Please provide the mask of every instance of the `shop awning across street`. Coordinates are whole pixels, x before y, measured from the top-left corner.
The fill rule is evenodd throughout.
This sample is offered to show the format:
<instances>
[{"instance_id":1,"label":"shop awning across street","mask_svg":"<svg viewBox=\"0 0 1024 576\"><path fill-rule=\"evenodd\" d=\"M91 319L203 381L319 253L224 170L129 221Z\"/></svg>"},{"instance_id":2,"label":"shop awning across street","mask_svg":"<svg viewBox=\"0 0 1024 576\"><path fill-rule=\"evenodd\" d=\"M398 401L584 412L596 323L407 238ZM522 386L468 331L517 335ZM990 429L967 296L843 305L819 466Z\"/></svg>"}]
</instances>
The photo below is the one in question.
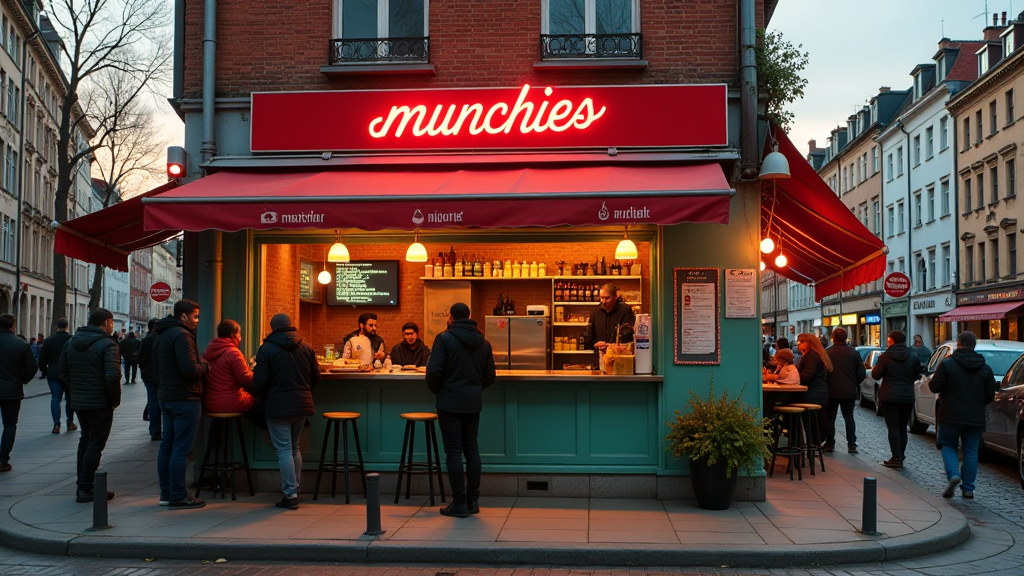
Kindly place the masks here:
<instances>
[{"instance_id":1,"label":"shop awning across street","mask_svg":"<svg viewBox=\"0 0 1024 576\"><path fill-rule=\"evenodd\" d=\"M1009 313L1014 311L1019 308L1024 307L1024 302L1018 301L1011 301L1009 302L1001 302L970 304L961 305L941 315L938 320L941 322L962 322L988 320L1000 320L1006 317Z\"/></svg>"}]
</instances>

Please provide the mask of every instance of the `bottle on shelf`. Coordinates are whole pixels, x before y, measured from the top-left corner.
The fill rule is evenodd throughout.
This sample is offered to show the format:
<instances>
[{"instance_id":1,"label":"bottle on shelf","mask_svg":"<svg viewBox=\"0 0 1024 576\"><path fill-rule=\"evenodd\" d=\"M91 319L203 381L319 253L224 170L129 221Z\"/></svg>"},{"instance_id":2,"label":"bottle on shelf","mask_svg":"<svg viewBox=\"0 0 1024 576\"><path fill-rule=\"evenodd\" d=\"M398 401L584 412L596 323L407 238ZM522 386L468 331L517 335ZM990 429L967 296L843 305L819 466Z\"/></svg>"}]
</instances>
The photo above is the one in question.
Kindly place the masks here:
<instances>
[{"instance_id":1,"label":"bottle on shelf","mask_svg":"<svg viewBox=\"0 0 1024 576\"><path fill-rule=\"evenodd\" d=\"M547 267L546 263L542 262L541 262L538 267L538 273L539 277L547 277Z\"/></svg>"},{"instance_id":2,"label":"bottle on shelf","mask_svg":"<svg viewBox=\"0 0 1024 576\"><path fill-rule=\"evenodd\" d=\"M508 314L510 316L515 316L516 314L514 299L510 296L507 302Z\"/></svg>"},{"instance_id":3,"label":"bottle on shelf","mask_svg":"<svg viewBox=\"0 0 1024 576\"><path fill-rule=\"evenodd\" d=\"M497 316L500 315L504 315L504 311L505 305L504 298L503 294L499 294L498 302L496 306L493 310L493 315Z\"/></svg>"},{"instance_id":4,"label":"bottle on shelf","mask_svg":"<svg viewBox=\"0 0 1024 576\"><path fill-rule=\"evenodd\" d=\"M591 302L600 302L600 284L595 283L592 287L591 296Z\"/></svg>"},{"instance_id":5,"label":"bottle on shelf","mask_svg":"<svg viewBox=\"0 0 1024 576\"><path fill-rule=\"evenodd\" d=\"M456 260L453 265L453 277L462 277L464 274L464 264L462 260Z\"/></svg>"},{"instance_id":6,"label":"bottle on shelf","mask_svg":"<svg viewBox=\"0 0 1024 576\"><path fill-rule=\"evenodd\" d=\"M439 251L437 258L434 263L434 268L433 273L434 277L443 277L443 257Z\"/></svg>"},{"instance_id":7,"label":"bottle on shelf","mask_svg":"<svg viewBox=\"0 0 1024 576\"><path fill-rule=\"evenodd\" d=\"M563 290L561 282L555 282L554 296L554 300L557 302L563 301Z\"/></svg>"},{"instance_id":8,"label":"bottle on shelf","mask_svg":"<svg viewBox=\"0 0 1024 576\"><path fill-rule=\"evenodd\" d=\"M518 260L512 265L512 272L513 270L512 277L517 278L522 277L522 273L521 266Z\"/></svg>"},{"instance_id":9,"label":"bottle on shelf","mask_svg":"<svg viewBox=\"0 0 1024 576\"><path fill-rule=\"evenodd\" d=\"M607 269L605 259L604 255L603 257L602 255L599 267L599 273L602 277L603 276L607 275Z\"/></svg>"},{"instance_id":10,"label":"bottle on shelf","mask_svg":"<svg viewBox=\"0 0 1024 576\"><path fill-rule=\"evenodd\" d=\"M474 255L473 266L474 273L474 277L480 277L484 276L483 269L483 264L481 260Z\"/></svg>"},{"instance_id":11,"label":"bottle on shelf","mask_svg":"<svg viewBox=\"0 0 1024 576\"><path fill-rule=\"evenodd\" d=\"M452 265L454 266L456 260L457 260L456 256L456 252L453 247L453 245L450 245L450 248L448 253L449 259Z\"/></svg>"},{"instance_id":12,"label":"bottle on shelf","mask_svg":"<svg viewBox=\"0 0 1024 576\"><path fill-rule=\"evenodd\" d=\"M482 272L479 276L488 277L492 277L492 265L490 261L485 261L482 265Z\"/></svg>"},{"instance_id":13,"label":"bottle on shelf","mask_svg":"<svg viewBox=\"0 0 1024 576\"><path fill-rule=\"evenodd\" d=\"M585 350L585 345L586 341L584 332L583 334L582 332L578 337L577 342L577 350L581 351Z\"/></svg>"},{"instance_id":14,"label":"bottle on shelf","mask_svg":"<svg viewBox=\"0 0 1024 576\"><path fill-rule=\"evenodd\" d=\"M425 269L424 276L427 277L432 277L434 274L434 266L432 261L428 261L425 265Z\"/></svg>"},{"instance_id":15,"label":"bottle on shelf","mask_svg":"<svg viewBox=\"0 0 1024 576\"><path fill-rule=\"evenodd\" d=\"M575 283L570 283L569 292L569 296L566 300L570 302L574 302L578 300L578 291Z\"/></svg>"},{"instance_id":16,"label":"bottle on shelf","mask_svg":"<svg viewBox=\"0 0 1024 576\"><path fill-rule=\"evenodd\" d=\"M537 278L539 273L539 267L537 262L533 261L529 268L529 277L533 278Z\"/></svg>"}]
</instances>

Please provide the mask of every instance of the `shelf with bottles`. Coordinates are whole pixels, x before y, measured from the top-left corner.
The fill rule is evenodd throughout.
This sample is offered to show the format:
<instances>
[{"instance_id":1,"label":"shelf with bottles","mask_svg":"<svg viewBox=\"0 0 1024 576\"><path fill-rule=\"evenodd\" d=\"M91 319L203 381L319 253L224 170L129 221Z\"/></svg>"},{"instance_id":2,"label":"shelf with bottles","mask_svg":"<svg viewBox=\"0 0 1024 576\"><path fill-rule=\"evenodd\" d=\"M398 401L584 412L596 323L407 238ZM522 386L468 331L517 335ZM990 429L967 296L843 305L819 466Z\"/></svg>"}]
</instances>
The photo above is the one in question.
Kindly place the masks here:
<instances>
[{"instance_id":1,"label":"shelf with bottles","mask_svg":"<svg viewBox=\"0 0 1024 576\"><path fill-rule=\"evenodd\" d=\"M584 327L588 325L588 322L584 321L579 322L553 322L552 325L558 327Z\"/></svg>"},{"instance_id":2,"label":"shelf with bottles","mask_svg":"<svg viewBox=\"0 0 1024 576\"><path fill-rule=\"evenodd\" d=\"M633 279L638 280L642 279L642 276L636 275L586 275L584 276L551 276L550 279L559 280L583 280L594 279L601 280L624 279Z\"/></svg>"},{"instance_id":3,"label":"shelf with bottles","mask_svg":"<svg viewBox=\"0 0 1024 576\"><path fill-rule=\"evenodd\" d=\"M550 282L554 277L488 277L464 276L450 276L428 277L424 276L419 279L423 281L463 281L502 281L535 282L537 281Z\"/></svg>"},{"instance_id":4,"label":"shelf with bottles","mask_svg":"<svg viewBox=\"0 0 1024 576\"><path fill-rule=\"evenodd\" d=\"M596 352L596 350L552 350L553 354L576 354L581 355L588 354L592 354Z\"/></svg>"},{"instance_id":5,"label":"shelf with bottles","mask_svg":"<svg viewBox=\"0 0 1024 576\"><path fill-rule=\"evenodd\" d=\"M559 301L555 301L552 305L579 306L595 306L600 305L600 302L585 302L571 301L567 302ZM627 305L633 306L637 306L643 304L638 301L624 301L623 303Z\"/></svg>"}]
</instances>

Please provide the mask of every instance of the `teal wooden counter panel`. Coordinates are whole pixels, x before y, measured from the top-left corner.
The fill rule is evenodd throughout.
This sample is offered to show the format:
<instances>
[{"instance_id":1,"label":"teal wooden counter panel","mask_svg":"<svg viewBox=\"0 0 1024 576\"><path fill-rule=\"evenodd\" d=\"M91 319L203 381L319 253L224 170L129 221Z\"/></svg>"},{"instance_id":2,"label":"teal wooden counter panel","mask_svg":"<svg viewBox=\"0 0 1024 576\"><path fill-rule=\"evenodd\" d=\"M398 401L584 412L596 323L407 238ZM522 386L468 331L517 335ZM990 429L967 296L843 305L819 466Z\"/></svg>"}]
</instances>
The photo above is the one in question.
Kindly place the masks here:
<instances>
[{"instance_id":1,"label":"teal wooden counter panel","mask_svg":"<svg viewBox=\"0 0 1024 576\"><path fill-rule=\"evenodd\" d=\"M513 378L502 377L484 392L484 406L481 414L479 444L485 472L652 473L657 471L662 424L658 418L658 396L661 378L656 376L615 378L611 376L531 378L518 374ZM358 426L367 469L387 471L396 468L402 445L405 423L399 415L405 412L434 412L435 397L426 387L422 375L386 377L377 374L360 377L346 373L343 378L328 374L313 394L318 415L310 419L312 425L304 430L302 443L305 468L316 467L326 422L319 414L330 411L360 411ZM256 436L248 441L254 448L254 466L260 468L276 468L276 455ZM416 424L415 459L425 460L425 442L422 424ZM350 440L351 458L355 458L354 443Z\"/></svg>"}]
</instances>

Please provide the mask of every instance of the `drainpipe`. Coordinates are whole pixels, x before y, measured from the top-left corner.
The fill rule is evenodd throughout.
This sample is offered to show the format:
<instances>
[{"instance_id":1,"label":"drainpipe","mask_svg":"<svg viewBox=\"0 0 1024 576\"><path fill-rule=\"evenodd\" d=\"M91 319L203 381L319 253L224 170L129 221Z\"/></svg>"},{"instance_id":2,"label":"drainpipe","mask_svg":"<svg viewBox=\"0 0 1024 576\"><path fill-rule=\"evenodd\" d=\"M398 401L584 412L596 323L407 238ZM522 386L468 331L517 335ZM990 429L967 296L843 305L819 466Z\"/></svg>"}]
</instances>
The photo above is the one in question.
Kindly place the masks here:
<instances>
[{"instance_id":1,"label":"drainpipe","mask_svg":"<svg viewBox=\"0 0 1024 576\"><path fill-rule=\"evenodd\" d=\"M205 0L204 20L203 93L203 140L201 150L203 162L208 162L216 155L215 132L216 30L217 6L216 0ZM211 234L213 258L210 262L213 322L219 322L221 317L223 260L222 255L222 233L214 230Z\"/></svg>"},{"instance_id":2,"label":"drainpipe","mask_svg":"<svg viewBox=\"0 0 1024 576\"><path fill-rule=\"evenodd\" d=\"M897 118L897 125L906 137L907 154L906 158L907 162L907 212L908 251L907 260L913 260L912 235L913 237L912 214L911 169L911 147L910 136L901 120ZM909 294L907 297L907 335L912 331L912 321L910 299ZM913 286L913 281L912 277L914 273L915 263L908 262L911 266L911 286Z\"/></svg>"},{"instance_id":3,"label":"drainpipe","mask_svg":"<svg viewBox=\"0 0 1024 576\"><path fill-rule=\"evenodd\" d=\"M741 93L741 179L746 180L756 180L758 175L757 116L758 98L756 56L755 50L756 40L756 4L755 0L739 0L740 47L741 53L740 81Z\"/></svg>"}]
</instances>

